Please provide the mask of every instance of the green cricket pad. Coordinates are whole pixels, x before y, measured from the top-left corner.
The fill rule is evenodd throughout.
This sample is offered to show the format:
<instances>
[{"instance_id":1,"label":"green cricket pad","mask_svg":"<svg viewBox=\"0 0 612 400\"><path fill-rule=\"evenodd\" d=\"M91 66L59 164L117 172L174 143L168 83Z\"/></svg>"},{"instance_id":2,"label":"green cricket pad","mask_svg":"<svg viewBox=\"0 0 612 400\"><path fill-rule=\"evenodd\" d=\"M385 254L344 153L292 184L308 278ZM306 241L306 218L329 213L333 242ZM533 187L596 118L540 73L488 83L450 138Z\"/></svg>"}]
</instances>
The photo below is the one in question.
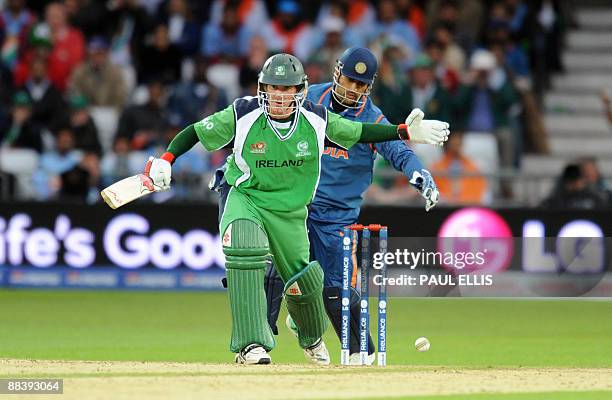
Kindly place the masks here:
<instances>
[{"instance_id":1,"label":"green cricket pad","mask_svg":"<svg viewBox=\"0 0 612 400\"><path fill-rule=\"evenodd\" d=\"M223 236L223 250L226 258L227 281L232 320L232 331L230 347L231 352L237 352L251 343L261 344L268 352L275 347L275 340L267 321L267 306L264 288L264 276L270 254L269 245L266 233L259 225L252 221L245 219L240 219L229 224Z\"/></svg>"},{"instance_id":2,"label":"green cricket pad","mask_svg":"<svg viewBox=\"0 0 612 400\"><path fill-rule=\"evenodd\" d=\"M313 345L324 333L327 327L328 319L324 307L322 295L323 285L323 271L320 265L317 261L313 261L306 266L303 270L287 281L284 289L286 302L288 311L296 325L298 329L298 337L299 343L302 348L307 348Z\"/></svg>"}]
</instances>

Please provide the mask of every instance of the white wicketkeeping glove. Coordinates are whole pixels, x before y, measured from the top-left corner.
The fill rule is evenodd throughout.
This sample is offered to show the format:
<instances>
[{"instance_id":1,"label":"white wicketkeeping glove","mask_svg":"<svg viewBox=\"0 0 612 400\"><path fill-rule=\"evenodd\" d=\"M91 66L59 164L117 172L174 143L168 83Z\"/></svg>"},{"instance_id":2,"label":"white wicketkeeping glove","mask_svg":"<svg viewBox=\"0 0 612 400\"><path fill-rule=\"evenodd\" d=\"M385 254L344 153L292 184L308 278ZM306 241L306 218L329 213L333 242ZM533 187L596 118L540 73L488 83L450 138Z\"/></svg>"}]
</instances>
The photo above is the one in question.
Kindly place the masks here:
<instances>
[{"instance_id":1,"label":"white wicketkeeping glove","mask_svg":"<svg viewBox=\"0 0 612 400\"><path fill-rule=\"evenodd\" d=\"M422 169L419 171L414 171L410 180L409 181L421 194L425 198L426 202L425 208L427 212L432 208L438 203L440 196L439 191L432 176L428 170Z\"/></svg>"},{"instance_id":2,"label":"white wicketkeeping glove","mask_svg":"<svg viewBox=\"0 0 612 400\"><path fill-rule=\"evenodd\" d=\"M167 160L159 158L150 157L146 165L145 170L145 174L149 176L152 180L156 190L166 190L170 188L171 176L171 164Z\"/></svg>"},{"instance_id":3,"label":"white wicketkeeping glove","mask_svg":"<svg viewBox=\"0 0 612 400\"><path fill-rule=\"evenodd\" d=\"M410 142L436 145L443 146L445 141L447 141L450 133L449 128L449 124L445 122L436 120L423 120L425 114L419 109L415 107L407 118L405 122L408 127L409 138Z\"/></svg>"}]
</instances>

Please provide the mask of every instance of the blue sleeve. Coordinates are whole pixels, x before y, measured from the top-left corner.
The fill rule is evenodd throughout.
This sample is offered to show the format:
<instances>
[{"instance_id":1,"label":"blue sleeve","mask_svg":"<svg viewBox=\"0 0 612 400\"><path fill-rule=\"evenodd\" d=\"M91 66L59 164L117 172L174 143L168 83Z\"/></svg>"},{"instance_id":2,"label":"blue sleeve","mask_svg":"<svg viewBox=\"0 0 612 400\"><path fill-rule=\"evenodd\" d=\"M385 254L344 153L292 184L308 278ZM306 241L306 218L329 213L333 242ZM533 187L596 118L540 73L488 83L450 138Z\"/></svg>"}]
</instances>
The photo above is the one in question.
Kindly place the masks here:
<instances>
[{"instance_id":1,"label":"blue sleeve","mask_svg":"<svg viewBox=\"0 0 612 400\"><path fill-rule=\"evenodd\" d=\"M378 143L375 144L376 149L395 169L404 173L410 181L414 171L420 172L424 167L413 150L400 140L391 141ZM380 123L385 124L391 124L384 116Z\"/></svg>"}]
</instances>

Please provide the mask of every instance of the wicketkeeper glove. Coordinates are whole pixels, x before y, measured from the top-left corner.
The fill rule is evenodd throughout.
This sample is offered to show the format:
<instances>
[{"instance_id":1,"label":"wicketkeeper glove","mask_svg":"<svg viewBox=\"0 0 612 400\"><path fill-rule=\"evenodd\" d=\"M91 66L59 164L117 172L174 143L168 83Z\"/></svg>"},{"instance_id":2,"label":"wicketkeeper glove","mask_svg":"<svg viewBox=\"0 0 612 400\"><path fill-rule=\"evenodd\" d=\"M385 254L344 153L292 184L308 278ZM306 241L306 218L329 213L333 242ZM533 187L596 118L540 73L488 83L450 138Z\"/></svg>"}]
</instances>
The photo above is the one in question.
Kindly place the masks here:
<instances>
[{"instance_id":1,"label":"wicketkeeper glove","mask_svg":"<svg viewBox=\"0 0 612 400\"><path fill-rule=\"evenodd\" d=\"M443 146L444 142L448 140L449 130L449 124L445 122L436 120L423 120L425 114L419 108L414 108L406 120L405 124L399 125L398 132L401 138L414 143L432 144L434 145Z\"/></svg>"},{"instance_id":2,"label":"wicketkeeper glove","mask_svg":"<svg viewBox=\"0 0 612 400\"><path fill-rule=\"evenodd\" d=\"M425 208L427 212L436 205L439 200L440 195L438 189L432 176L428 170L422 169L419 171L414 171L410 180L409 181L421 194L425 198L426 202Z\"/></svg>"},{"instance_id":3,"label":"wicketkeeper glove","mask_svg":"<svg viewBox=\"0 0 612 400\"><path fill-rule=\"evenodd\" d=\"M150 157L145 166L145 174L151 178L156 189L157 190L166 190L170 188L171 176L171 164L174 160L174 155L168 152L166 152L159 158Z\"/></svg>"}]
</instances>

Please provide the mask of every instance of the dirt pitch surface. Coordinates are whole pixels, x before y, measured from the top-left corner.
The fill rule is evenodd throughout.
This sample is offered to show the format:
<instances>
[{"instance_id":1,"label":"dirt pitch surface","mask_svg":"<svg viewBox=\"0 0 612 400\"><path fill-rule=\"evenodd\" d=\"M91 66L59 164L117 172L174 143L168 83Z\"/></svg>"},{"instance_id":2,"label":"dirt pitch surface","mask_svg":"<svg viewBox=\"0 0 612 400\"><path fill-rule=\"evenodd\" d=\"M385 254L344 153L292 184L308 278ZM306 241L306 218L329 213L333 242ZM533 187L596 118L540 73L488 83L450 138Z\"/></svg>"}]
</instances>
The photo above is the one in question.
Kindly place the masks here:
<instances>
[{"instance_id":1,"label":"dirt pitch surface","mask_svg":"<svg viewBox=\"0 0 612 400\"><path fill-rule=\"evenodd\" d=\"M139 362L47 361L0 359L0 376L6 378L47 377L64 379L64 394L61 399L163 399L172 398L189 399L193 398L228 399L349 399L370 397L381 398L397 396L440 395L478 393L519 393L524 392L612 390L612 369L530 368L469 369L441 367L388 366L383 368L375 367L356 367L291 365L247 366L226 364ZM40 399L40 396L18 396L24 398Z\"/></svg>"}]
</instances>

